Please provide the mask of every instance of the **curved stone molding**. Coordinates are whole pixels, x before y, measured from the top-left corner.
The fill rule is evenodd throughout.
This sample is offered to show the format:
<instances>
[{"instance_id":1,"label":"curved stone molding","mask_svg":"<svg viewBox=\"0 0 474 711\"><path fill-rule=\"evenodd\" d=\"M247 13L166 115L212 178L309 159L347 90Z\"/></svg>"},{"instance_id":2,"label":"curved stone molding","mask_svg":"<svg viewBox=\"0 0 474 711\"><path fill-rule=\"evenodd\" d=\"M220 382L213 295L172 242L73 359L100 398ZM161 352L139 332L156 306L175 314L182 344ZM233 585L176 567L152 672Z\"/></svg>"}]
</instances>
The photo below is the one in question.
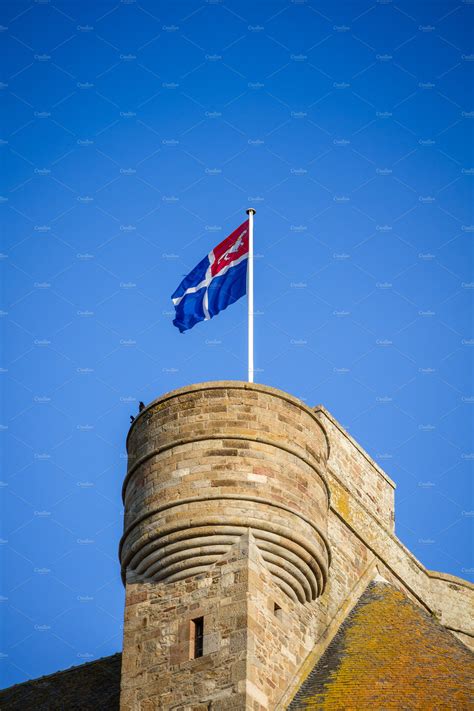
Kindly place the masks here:
<instances>
[{"instance_id":1,"label":"curved stone molding","mask_svg":"<svg viewBox=\"0 0 474 711\"><path fill-rule=\"evenodd\" d=\"M295 602L305 603L315 599L323 592L330 562L330 552L326 538L329 492L325 477L328 448L325 432L311 410L298 400L272 388L244 383L222 382L193 386L168 394L149 405L133 423L128 440L129 467L124 484L125 528L120 548L123 575L135 580L172 582L204 572L220 558L250 528L263 559L278 586Z\"/></svg>"}]
</instances>

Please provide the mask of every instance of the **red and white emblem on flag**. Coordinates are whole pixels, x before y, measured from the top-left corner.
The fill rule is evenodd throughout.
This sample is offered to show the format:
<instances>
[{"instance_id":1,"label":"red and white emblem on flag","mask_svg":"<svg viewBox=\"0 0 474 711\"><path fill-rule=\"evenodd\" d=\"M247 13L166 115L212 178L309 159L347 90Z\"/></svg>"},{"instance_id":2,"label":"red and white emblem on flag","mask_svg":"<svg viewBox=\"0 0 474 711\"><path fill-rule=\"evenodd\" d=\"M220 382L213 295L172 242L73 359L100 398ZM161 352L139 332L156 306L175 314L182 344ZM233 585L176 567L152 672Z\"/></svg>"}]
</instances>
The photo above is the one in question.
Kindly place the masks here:
<instances>
[{"instance_id":1,"label":"red and white emblem on flag","mask_svg":"<svg viewBox=\"0 0 474 711\"><path fill-rule=\"evenodd\" d=\"M216 276L224 269L244 256L248 254L249 248L249 221L247 220L218 245L214 248L209 256L211 263L210 269L212 277Z\"/></svg>"}]
</instances>

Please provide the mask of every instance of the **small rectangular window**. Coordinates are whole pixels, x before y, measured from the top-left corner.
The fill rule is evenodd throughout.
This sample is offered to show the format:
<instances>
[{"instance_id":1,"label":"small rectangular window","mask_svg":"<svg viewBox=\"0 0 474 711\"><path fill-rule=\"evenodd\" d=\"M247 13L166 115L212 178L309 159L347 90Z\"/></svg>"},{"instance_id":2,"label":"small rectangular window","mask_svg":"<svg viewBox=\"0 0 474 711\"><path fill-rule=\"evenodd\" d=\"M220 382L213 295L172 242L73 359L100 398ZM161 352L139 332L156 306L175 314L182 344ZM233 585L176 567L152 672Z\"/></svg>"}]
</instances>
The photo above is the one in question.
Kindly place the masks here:
<instances>
[{"instance_id":1,"label":"small rectangular window","mask_svg":"<svg viewBox=\"0 0 474 711\"><path fill-rule=\"evenodd\" d=\"M280 606L275 602L274 605L274 614L277 618L281 620L282 618L282 610Z\"/></svg>"},{"instance_id":2,"label":"small rectangular window","mask_svg":"<svg viewBox=\"0 0 474 711\"><path fill-rule=\"evenodd\" d=\"M204 617L199 617L191 620L190 633L190 658L193 659L203 656L204 627Z\"/></svg>"}]
</instances>

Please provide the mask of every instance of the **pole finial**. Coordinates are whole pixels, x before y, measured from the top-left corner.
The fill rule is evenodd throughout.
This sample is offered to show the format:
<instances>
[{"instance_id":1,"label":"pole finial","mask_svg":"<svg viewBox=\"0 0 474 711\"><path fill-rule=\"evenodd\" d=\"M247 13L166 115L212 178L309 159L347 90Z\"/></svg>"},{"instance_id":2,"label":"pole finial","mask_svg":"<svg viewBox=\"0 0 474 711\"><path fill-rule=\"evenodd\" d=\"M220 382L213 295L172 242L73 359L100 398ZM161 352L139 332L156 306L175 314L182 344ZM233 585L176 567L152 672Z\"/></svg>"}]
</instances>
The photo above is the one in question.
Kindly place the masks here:
<instances>
[{"instance_id":1,"label":"pole finial","mask_svg":"<svg viewBox=\"0 0 474 711\"><path fill-rule=\"evenodd\" d=\"M256 210L253 208L249 208L246 210L246 214L250 215L251 213L252 215L256 214Z\"/></svg>"}]
</instances>

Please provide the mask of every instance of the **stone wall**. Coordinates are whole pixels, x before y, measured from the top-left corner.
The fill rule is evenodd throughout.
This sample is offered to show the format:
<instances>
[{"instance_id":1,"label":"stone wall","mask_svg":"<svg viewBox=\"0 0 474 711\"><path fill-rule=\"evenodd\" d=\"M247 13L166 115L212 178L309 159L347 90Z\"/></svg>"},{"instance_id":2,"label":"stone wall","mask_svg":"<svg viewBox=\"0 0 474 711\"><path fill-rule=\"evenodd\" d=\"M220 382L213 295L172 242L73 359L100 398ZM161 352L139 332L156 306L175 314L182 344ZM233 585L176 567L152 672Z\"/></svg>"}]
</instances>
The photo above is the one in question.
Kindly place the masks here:
<instances>
[{"instance_id":1,"label":"stone wall","mask_svg":"<svg viewBox=\"0 0 474 711\"><path fill-rule=\"evenodd\" d=\"M121 711L156 711L160 709L179 709L183 711L227 711L231 709L262 711L274 708L313 647L315 627L322 622L310 607L291 600L276 583L261 555L253 535L248 531L214 564L204 572L184 580L159 584L148 582L127 584L127 592L122 676ZM203 657L192 658L191 630L192 620L203 617L204 623Z\"/></svg>"},{"instance_id":2,"label":"stone wall","mask_svg":"<svg viewBox=\"0 0 474 711\"><path fill-rule=\"evenodd\" d=\"M394 498L395 484L388 476L344 429L323 406L316 406L314 412L326 432L330 446L330 452L328 460L328 468L332 473L347 489L350 494L364 505L367 510L380 520L387 529L393 531L395 518L394 507Z\"/></svg>"},{"instance_id":3,"label":"stone wall","mask_svg":"<svg viewBox=\"0 0 474 711\"><path fill-rule=\"evenodd\" d=\"M226 708L245 708L245 694L239 682L246 683L246 647L247 633L246 600L248 587L247 572L232 547L227 555L206 573L183 580L159 584L148 582L127 584L122 673L121 711L150 711L161 709L183 709L207 710L210 703L215 711ZM204 634L203 656L195 659L190 656L191 620L204 617Z\"/></svg>"},{"instance_id":4,"label":"stone wall","mask_svg":"<svg viewBox=\"0 0 474 711\"><path fill-rule=\"evenodd\" d=\"M122 570L127 589L122 679L122 711L250 709L257 711L284 710L367 586L376 578L389 582L469 645L474 638L473 615L474 587L465 581L426 570L394 535L394 484L323 407L311 409L286 393L263 386L237 382L218 382L191 386L171 393L150 404L133 423L128 439L129 467L124 485L125 529L121 547ZM190 659L190 620L202 616L205 621L204 657Z\"/></svg>"}]
</instances>

